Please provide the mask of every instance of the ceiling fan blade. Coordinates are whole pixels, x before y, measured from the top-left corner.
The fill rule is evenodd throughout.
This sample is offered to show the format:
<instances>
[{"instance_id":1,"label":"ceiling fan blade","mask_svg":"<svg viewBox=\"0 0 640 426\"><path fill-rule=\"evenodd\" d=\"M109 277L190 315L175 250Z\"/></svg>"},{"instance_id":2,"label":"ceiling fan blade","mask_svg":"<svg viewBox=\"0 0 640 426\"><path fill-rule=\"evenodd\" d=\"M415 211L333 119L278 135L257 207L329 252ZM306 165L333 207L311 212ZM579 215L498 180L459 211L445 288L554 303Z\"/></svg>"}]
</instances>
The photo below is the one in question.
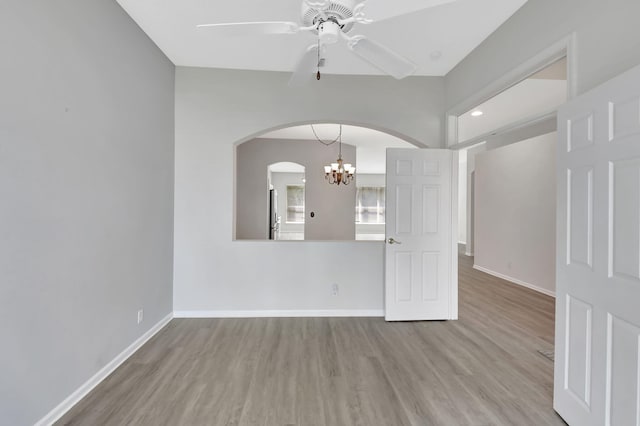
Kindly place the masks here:
<instances>
[{"instance_id":1,"label":"ceiling fan blade","mask_svg":"<svg viewBox=\"0 0 640 426\"><path fill-rule=\"evenodd\" d=\"M197 28L204 29L213 34L223 37L229 37L274 34L290 34L297 33L300 28L298 24L291 22L245 22L243 23L233 23L205 24L197 25Z\"/></svg>"},{"instance_id":2,"label":"ceiling fan blade","mask_svg":"<svg viewBox=\"0 0 640 426\"><path fill-rule=\"evenodd\" d=\"M300 87L306 85L311 79L318 66L318 45L313 45L308 48L300 59L288 83L289 87Z\"/></svg>"},{"instance_id":3,"label":"ceiling fan blade","mask_svg":"<svg viewBox=\"0 0 640 426\"><path fill-rule=\"evenodd\" d=\"M384 46L372 41L364 36L356 36L348 42L348 46L353 52L372 65L397 79L402 79L414 73L417 68L415 64Z\"/></svg>"},{"instance_id":4,"label":"ceiling fan blade","mask_svg":"<svg viewBox=\"0 0 640 426\"><path fill-rule=\"evenodd\" d=\"M414 12L454 2L457 0L403 0L391 2L383 0L365 0L358 3L355 8L363 7L362 11L367 19L377 22Z\"/></svg>"}]
</instances>

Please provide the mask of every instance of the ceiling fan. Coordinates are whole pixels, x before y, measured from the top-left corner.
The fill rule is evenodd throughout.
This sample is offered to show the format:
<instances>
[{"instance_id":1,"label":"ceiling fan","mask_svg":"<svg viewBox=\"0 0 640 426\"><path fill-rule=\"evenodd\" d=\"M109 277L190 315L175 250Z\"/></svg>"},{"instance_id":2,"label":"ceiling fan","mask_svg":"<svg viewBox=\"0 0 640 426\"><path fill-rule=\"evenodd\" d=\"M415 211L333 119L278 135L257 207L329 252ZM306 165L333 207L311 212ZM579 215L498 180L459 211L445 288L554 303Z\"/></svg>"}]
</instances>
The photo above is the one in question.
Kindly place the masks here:
<instances>
[{"instance_id":1,"label":"ceiling fan","mask_svg":"<svg viewBox=\"0 0 640 426\"><path fill-rule=\"evenodd\" d=\"M317 35L317 42L308 47L299 61L289 82L289 86L301 86L307 83L317 69L317 78L320 79L320 68L324 63L324 50L326 46L343 40L351 51L367 62L384 72L398 79L404 78L414 73L417 67L414 63L386 47L361 35L349 35L355 24L369 24L400 15L456 1L454 0L412 0L394 1L391 6L387 0L303 0L302 7L301 24L293 22L252 22L201 24L196 27L206 29L220 36L236 36L274 34L293 34L307 32Z\"/></svg>"}]
</instances>

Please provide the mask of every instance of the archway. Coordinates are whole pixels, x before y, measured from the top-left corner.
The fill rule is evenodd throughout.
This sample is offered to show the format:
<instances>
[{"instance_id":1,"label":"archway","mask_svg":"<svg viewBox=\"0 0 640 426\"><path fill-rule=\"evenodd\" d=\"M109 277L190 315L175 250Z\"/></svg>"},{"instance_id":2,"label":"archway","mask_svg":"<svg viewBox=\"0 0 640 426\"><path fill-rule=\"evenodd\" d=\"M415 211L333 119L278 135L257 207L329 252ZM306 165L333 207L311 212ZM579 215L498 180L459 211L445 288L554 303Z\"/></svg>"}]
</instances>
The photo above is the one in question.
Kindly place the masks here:
<instances>
[{"instance_id":1,"label":"archway","mask_svg":"<svg viewBox=\"0 0 640 426\"><path fill-rule=\"evenodd\" d=\"M305 205L297 207L305 212L304 220L287 225L281 215L280 230L287 228L288 233L280 233L281 239L299 240L303 234L305 240L383 240L385 231L384 214L384 195L387 148L415 148L423 145L413 140L409 142L402 138L367 127L329 123L312 124L280 127L236 144L235 199L236 239L266 239L272 224L259 219L265 217L256 205L255 195L269 185L263 176L256 177L255 170L260 170L275 162L292 162L306 168ZM329 185L324 175L324 166L335 162L338 155L340 130L342 130L342 155L346 162L356 164L356 180L349 185ZM285 209L282 187L278 192L279 213ZM268 205L269 199L265 196L263 205ZM254 231L246 232L247 226L252 226Z\"/></svg>"},{"instance_id":2,"label":"archway","mask_svg":"<svg viewBox=\"0 0 640 426\"><path fill-rule=\"evenodd\" d=\"M304 240L305 234L304 230L305 218L305 167L301 164L290 162L279 162L271 164L267 167L267 179L269 195L267 208L269 220L269 240Z\"/></svg>"}]
</instances>

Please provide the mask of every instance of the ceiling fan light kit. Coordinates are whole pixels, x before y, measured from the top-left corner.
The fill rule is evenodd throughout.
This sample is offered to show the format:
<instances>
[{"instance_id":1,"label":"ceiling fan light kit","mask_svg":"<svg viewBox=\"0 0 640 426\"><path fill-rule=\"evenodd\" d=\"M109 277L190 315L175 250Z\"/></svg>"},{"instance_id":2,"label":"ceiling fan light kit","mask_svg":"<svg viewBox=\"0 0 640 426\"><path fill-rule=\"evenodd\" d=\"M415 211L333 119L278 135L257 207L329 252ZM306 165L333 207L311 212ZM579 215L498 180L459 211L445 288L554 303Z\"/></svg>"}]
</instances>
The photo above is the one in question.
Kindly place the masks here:
<instances>
[{"instance_id":1,"label":"ceiling fan light kit","mask_svg":"<svg viewBox=\"0 0 640 426\"><path fill-rule=\"evenodd\" d=\"M339 40L341 31L342 31L341 26L334 19L330 18L328 20L320 23L317 28L319 41L321 45L335 44Z\"/></svg>"},{"instance_id":2,"label":"ceiling fan light kit","mask_svg":"<svg viewBox=\"0 0 640 426\"><path fill-rule=\"evenodd\" d=\"M310 32L317 36L317 42L307 48L298 62L289 82L289 86L301 86L307 83L314 74L320 79L319 69L323 60L324 47L344 40L349 49L363 60L387 74L397 79L401 79L413 74L418 69L414 63L388 48L361 35L350 36L349 34L357 23L365 25L375 22L367 17L367 5L369 1L382 2L386 0L303 0L302 4L301 25L293 22L256 22L209 24L198 25L199 28L203 28L222 37L270 34L296 34L302 32ZM453 1L451 0L426 0L424 9Z\"/></svg>"}]
</instances>

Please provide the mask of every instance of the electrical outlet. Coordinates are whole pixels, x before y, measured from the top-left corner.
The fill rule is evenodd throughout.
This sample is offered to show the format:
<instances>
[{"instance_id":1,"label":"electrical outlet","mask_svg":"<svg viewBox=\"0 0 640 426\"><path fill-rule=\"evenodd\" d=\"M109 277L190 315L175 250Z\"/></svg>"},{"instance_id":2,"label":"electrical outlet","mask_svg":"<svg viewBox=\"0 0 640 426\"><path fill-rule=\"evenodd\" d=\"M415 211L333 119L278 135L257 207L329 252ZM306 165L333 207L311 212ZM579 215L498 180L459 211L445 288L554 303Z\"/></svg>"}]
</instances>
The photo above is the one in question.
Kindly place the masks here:
<instances>
[{"instance_id":1,"label":"electrical outlet","mask_svg":"<svg viewBox=\"0 0 640 426\"><path fill-rule=\"evenodd\" d=\"M334 296L338 296L339 292L339 285L334 283L332 286L332 295Z\"/></svg>"},{"instance_id":2,"label":"electrical outlet","mask_svg":"<svg viewBox=\"0 0 640 426\"><path fill-rule=\"evenodd\" d=\"M143 320L143 316L144 314L143 309L139 309L137 313L137 323L140 324Z\"/></svg>"}]
</instances>

